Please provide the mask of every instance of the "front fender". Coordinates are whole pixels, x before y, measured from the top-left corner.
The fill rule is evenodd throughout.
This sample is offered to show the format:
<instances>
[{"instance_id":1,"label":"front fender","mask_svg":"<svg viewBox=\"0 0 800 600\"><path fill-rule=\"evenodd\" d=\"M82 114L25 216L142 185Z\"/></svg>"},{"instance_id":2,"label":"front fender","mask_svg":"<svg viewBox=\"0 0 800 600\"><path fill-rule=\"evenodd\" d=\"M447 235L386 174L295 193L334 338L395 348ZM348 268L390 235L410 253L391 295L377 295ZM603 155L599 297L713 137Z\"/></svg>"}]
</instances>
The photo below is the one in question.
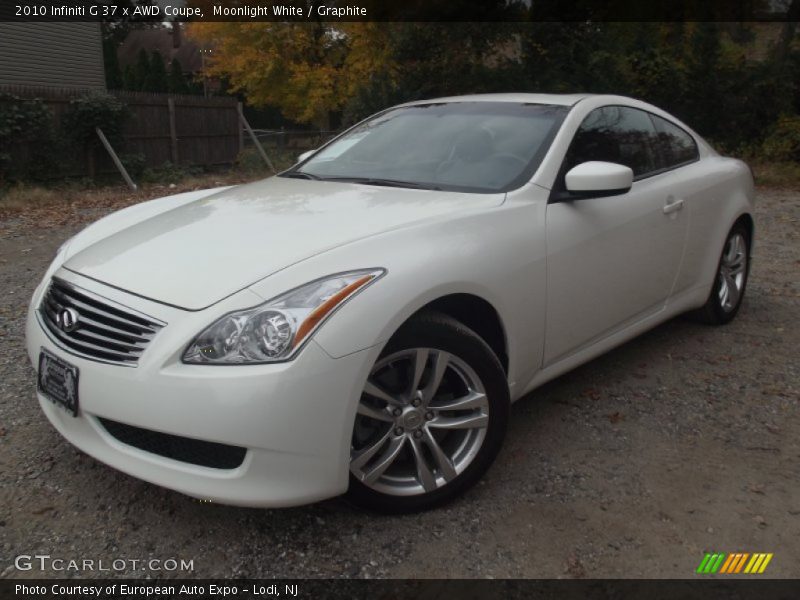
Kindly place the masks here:
<instances>
[{"instance_id":1,"label":"front fender","mask_svg":"<svg viewBox=\"0 0 800 600\"><path fill-rule=\"evenodd\" d=\"M545 265L544 203L527 201L507 203L499 207L438 222L430 222L381 234L345 245L278 272L250 288L265 300L321 276L356 269L380 267L386 269L386 275L346 302L315 334L315 340L332 357L339 358L366 348L384 345L409 317L434 300L452 294L470 294L485 300L497 311L506 334L510 382L531 375L541 364L545 310Z\"/></svg>"}]
</instances>

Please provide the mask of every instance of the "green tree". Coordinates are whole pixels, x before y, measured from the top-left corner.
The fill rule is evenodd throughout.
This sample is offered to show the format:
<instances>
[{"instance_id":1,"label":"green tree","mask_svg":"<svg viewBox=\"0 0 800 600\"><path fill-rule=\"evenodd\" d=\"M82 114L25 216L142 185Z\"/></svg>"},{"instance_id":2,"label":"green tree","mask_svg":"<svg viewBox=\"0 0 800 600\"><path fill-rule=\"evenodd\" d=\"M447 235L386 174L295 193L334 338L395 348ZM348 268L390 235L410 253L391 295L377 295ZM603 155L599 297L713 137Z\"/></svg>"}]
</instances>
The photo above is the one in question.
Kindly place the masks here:
<instances>
[{"instance_id":1,"label":"green tree","mask_svg":"<svg viewBox=\"0 0 800 600\"><path fill-rule=\"evenodd\" d=\"M137 68L133 65L127 65L123 73L122 82L122 89L130 91L139 91L141 87L139 81Z\"/></svg>"},{"instance_id":2,"label":"green tree","mask_svg":"<svg viewBox=\"0 0 800 600\"><path fill-rule=\"evenodd\" d=\"M181 62L177 59L173 59L170 65L170 69L168 79L168 90L170 93L181 94L185 94L189 93L189 86L183 72Z\"/></svg>"},{"instance_id":3,"label":"green tree","mask_svg":"<svg viewBox=\"0 0 800 600\"><path fill-rule=\"evenodd\" d=\"M367 71L367 76L358 78L344 107L344 123L353 123L386 106L400 102L453 94L495 92L519 90L522 77L519 68L519 25L506 23L394 23L383 25L380 32L385 51L381 60L387 67Z\"/></svg>"},{"instance_id":4,"label":"green tree","mask_svg":"<svg viewBox=\"0 0 800 600\"><path fill-rule=\"evenodd\" d=\"M108 37L103 39L103 48L104 64L106 85L108 89L119 89L123 87L123 78L118 59L117 52L117 43L113 37Z\"/></svg>"},{"instance_id":5,"label":"green tree","mask_svg":"<svg viewBox=\"0 0 800 600\"><path fill-rule=\"evenodd\" d=\"M720 37L717 24L713 22L698 23L690 39L690 53L687 59L687 80L696 84L688 89L686 112L704 126L705 134L713 138L717 136L723 123L720 108L723 102L721 92L724 85L725 74L722 74Z\"/></svg>"},{"instance_id":6,"label":"green tree","mask_svg":"<svg viewBox=\"0 0 800 600\"><path fill-rule=\"evenodd\" d=\"M147 92L162 93L167 92L168 88L168 80L163 58L158 50L153 50L150 57L149 65L149 69L142 85L142 89Z\"/></svg>"},{"instance_id":7,"label":"green tree","mask_svg":"<svg viewBox=\"0 0 800 600\"><path fill-rule=\"evenodd\" d=\"M134 87L130 88L133 91L143 91L146 83L150 75L150 61L146 52L144 49L141 49L137 55L137 60L134 66L133 71L132 83Z\"/></svg>"}]
</instances>

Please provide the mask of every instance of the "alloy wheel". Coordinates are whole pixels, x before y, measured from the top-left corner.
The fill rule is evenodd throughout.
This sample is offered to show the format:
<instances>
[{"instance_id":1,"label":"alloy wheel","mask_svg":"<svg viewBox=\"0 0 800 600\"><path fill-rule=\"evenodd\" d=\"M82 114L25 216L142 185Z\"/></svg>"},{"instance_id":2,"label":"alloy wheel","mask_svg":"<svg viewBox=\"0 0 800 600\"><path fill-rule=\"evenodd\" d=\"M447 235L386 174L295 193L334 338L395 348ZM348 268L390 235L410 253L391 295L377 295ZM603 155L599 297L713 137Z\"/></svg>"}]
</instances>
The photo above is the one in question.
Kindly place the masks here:
<instances>
[{"instance_id":1,"label":"alloy wheel","mask_svg":"<svg viewBox=\"0 0 800 600\"><path fill-rule=\"evenodd\" d=\"M388 355L376 363L369 376L359 403L351 448L350 473L366 486L381 493L396 496L420 495L442 488L464 471L476 457L486 437L490 406L483 383L473 369L455 354L432 348L411 348Z\"/></svg>"},{"instance_id":2,"label":"alloy wheel","mask_svg":"<svg viewBox=\"0 0 800 600\"><path fill-rule=\"evenodd\" d=\"M743 291L746 276L747 258L747 244L743 235L737 232L730 236L723 253L718 275L720 282L718 293L721 308L726 312L730 312L736 308Z\"/></svg>"}]
</instances>

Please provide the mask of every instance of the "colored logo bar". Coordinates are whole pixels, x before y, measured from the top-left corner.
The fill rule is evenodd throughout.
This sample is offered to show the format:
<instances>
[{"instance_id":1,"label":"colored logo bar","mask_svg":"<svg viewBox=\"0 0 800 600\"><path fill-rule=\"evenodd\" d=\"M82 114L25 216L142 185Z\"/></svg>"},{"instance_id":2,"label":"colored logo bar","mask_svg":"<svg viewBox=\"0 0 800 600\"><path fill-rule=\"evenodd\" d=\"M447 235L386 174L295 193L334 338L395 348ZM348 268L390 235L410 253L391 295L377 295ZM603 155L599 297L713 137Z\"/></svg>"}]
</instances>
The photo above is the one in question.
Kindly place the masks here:
<instances>
[{"instance_id":1,"label":"colored logo bar","mask_svg":"<svg viewBox=\"0 0 800 600\"><path fill-rule=\"evenodd\" d=\"M773 553L706 553L696 571L699 574L737 574L741 573L746 574L762 574L773 557Z\"/></svg>"}]
</instances>

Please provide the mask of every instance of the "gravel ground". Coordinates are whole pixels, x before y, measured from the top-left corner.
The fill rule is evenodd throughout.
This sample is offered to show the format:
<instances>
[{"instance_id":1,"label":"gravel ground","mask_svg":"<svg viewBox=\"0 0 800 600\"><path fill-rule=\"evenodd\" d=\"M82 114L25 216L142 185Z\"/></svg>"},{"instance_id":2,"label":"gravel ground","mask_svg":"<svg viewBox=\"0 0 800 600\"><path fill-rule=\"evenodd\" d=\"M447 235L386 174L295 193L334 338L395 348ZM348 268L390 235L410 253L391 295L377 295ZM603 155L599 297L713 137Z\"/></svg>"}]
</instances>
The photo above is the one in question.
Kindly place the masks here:
<instances>
[{"instance_id":1,"label":"gravel ground","mask_svg":"<svg viewBox=\"0 0 800 600\"><path fill-rule=\"evenodd\" d=\"M255 510L206 504L121 474L76 451L56 433L41 414L34 395L35 379L23 348L24 315L31 292L61 241L79 229L78 221L97 217L104 209L69 207L82 218L34 226L23 216L0 218L0 473L0 574L6 577L107 576L99 571L14 570L14 556L43 554L66 559L193 559L193 577L690 577L706 551L774 552L768 573L774 577L800 577L800 430L797 350L800 345L800 191L760 189L757 248L747 297L738 318L725 328L709 328L678 318L534 392L514 406L507 443L493 468L475 490L449 507L414 516L384 517L360 513L337 499L297 509ZM187 575L127 569L119 575L147 577Z\"/></svg>"}]
</instances>

